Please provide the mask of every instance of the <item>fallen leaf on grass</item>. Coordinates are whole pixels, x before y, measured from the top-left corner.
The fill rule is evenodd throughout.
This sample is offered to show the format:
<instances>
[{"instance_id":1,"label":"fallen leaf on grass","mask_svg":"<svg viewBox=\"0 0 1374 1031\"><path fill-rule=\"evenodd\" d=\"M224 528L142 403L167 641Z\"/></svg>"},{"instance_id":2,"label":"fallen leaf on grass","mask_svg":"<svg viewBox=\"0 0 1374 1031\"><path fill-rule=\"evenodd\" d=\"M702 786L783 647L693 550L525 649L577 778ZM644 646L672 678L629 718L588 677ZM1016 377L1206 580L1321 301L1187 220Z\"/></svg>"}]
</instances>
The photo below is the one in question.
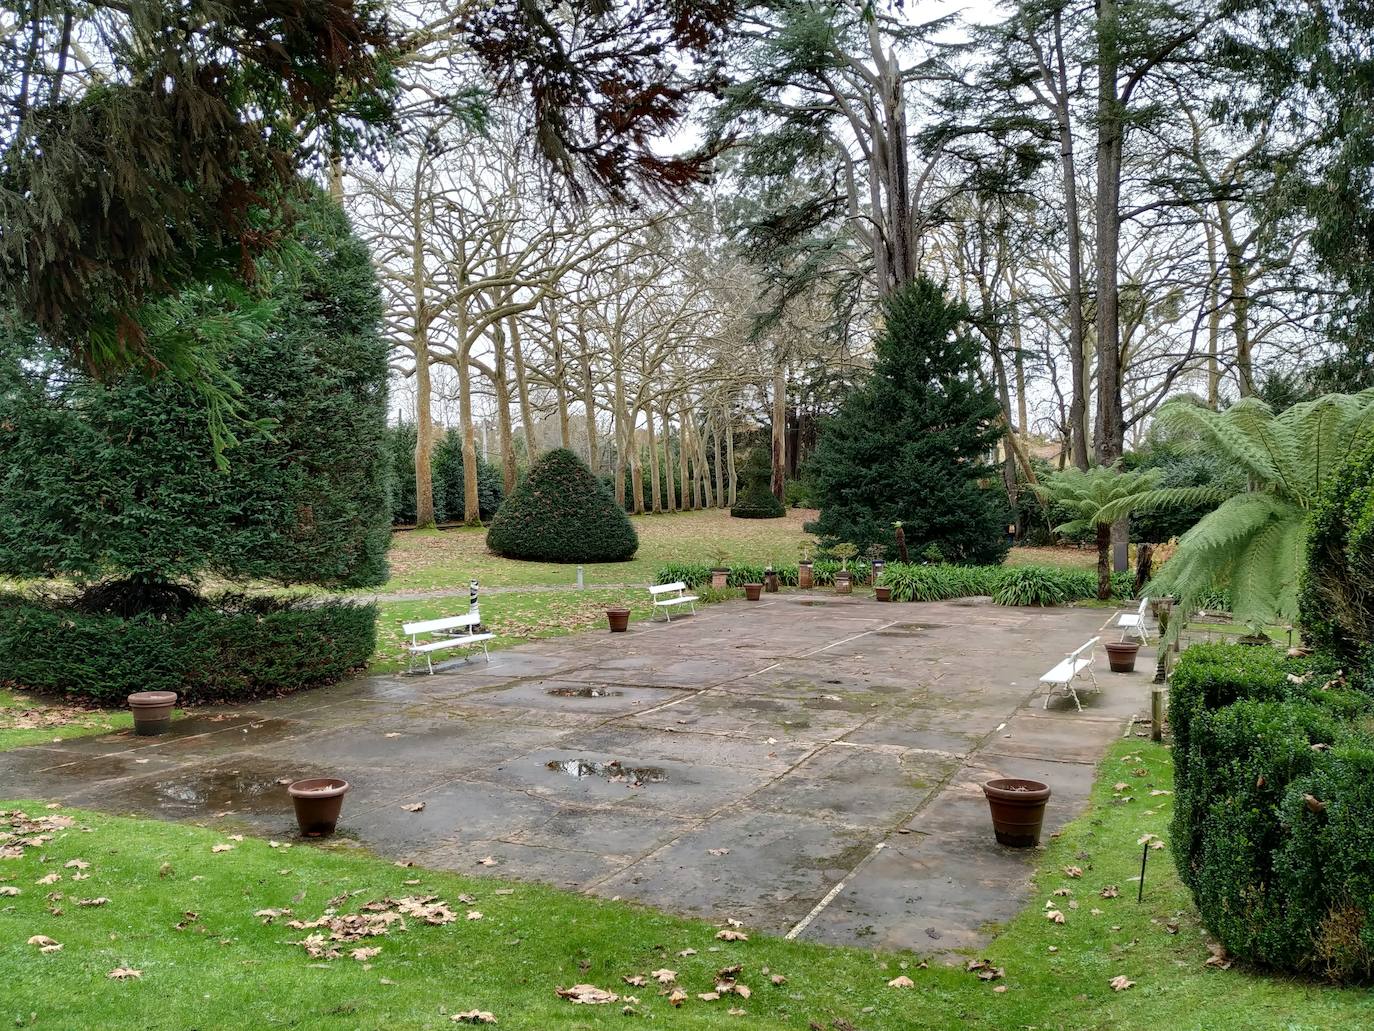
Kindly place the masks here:
<instances>
[{"instance_id":1,"label":"fallen leaf on grass","mask_svg":"<svg viewBox=\"0 0 1374 1031\"><path fill-rule=\"evenodd\" d=\"M27 940L27 944L38 946L41 953L49 953L59 951L64 947L54 940L44 935L34 935Z\"/></svg>"},{"instance_id":2,"label":"fallen leaf on grass","mask_svg":"<svg viewBox=\"0 0 1374 1031\"><path fill-rule=\"evenodd\" d=\"M555 992L557 996L576 1004L595 1005L612 1003L618 1001L620 997L614 993L590 984L578 984L568 988L556 988Z\"/></svg>"},{"instance_id":3,"label":"fallen leaf on grass","mask_svg":"<svg viewBox=\"0 0 1374 1031\"><path fill-rule=\"evenodd\" d=\"M1080 878L1083 876L1083 872L1082 868L1075 865L1071 865L1063 867L1063 871L1066 876L1072 879Z\"/></svg>"},{"instance_id":4,"label":"fallen leaf on grass","mask_svg":"<svg viewBox=\"0 0 1374 1031\"><path fill-rule=\"evenodd\" d=\"M483 919L483 914L477 910L469 910L466 914L466 919L470 921L479 920Z\"/></svg>"},{"instance_id":5,"label":"fallen leaf on grass","mask_svg":"<svg viewBox=\"0 0 1374 1031\"><path fill-rule=\"evenodd\" d=\"M350 950L349 955L355 960L359 962L364 962L378 955L382 951L380 947L361 947Z\"/></svg>"},{"instance_id":6,"label":"fallen leaf on grass","mask_svg":"<svg viewBox=\"0 0 1374 1031\"><path fill-rule=\"evenodd\" d=\"M771 983L776 986L780 986L787 983L787 979L784 975L778 974L772 974L770 978Z\"/></svg>"},{"instance_id":7,"label":"fallen leaf on grass","mask_svg":"<svg viewBox=\"0 0 1374 1031\"><path fill-rule=\"evenodd\" d=\"M1056 924L1064 924L1066 919L1063 913L1057 909L1051 909L1045 913L1047 919Z\"/></svg>"},{"instance_id":8,"label":"fallen leaf on grass","mask_svg":"<svg viewBox=\"0 0 1374 1031\"><path fill-rule=\"evenodd\" d=\"M718 1001L721 997L719 992L713 991L698 993L697 998L701 1001L707 1002L714 1001Z\"/></svg>"},{"instance_id":9,"label":"fallen leaf on grass","mask_svg":"<svg viewBox=\"0 0 1374 1031\"><path fill-rule=\"evenodd\" d=\"M407 812L416 813L423 811L426 805L426 803L422 801L414 803L404 804L400 807Z\"/></svg>"},{"instance_id":10,"label":"fallen leaf on grass","mask_svg":"<svg viewBox=\"0 0 1374 1031\"><path fill-rule=\"evenodd\" d=\"M21 895L21 890L17 887L5 885L6 886L0 886L0 897L11 897Z\"/></svg>"},{"instance_id":11,"label":"fallen leaf on grass","mask_svg":"<svg viewBox=\"0 0 1374 1031\"><path fill-rule=\"evenodd\" d=\"M65 862L64 867L70 869L84 870L89 868L91 864L84 860L79 858L75 858Z\"/></svg>"},{"instance_id":12,"label":"fallen leaf on grass","mask_svg":"<svg viewBox=\"0 0 1374 1031\"><path fill-rule=\"evenodd\" d=\"M748 941L748 934L731 929L724 929L717 932L715 938L719 940L732 942L737 941Z\"/></svg>"},{"instance_id":13,"label":"fallen leaf on grass","mask_svg":"<svg viewBox=\"0 0 1374 1031\"><path fill-rule=\"evenodd\" d=\"M1114 898L1119 897L1120 893L1118 886L1114 885L1107 885L1100 890L1100 896L1104 898Z\"/></svg>"},{"instance_id":14,"label":"fallen leaf on grass","mask_svg":"<svg viewBox=\"0 0 1374 1031\"><path fill-rule=\"evenodd\" d=\"M1006 993L1008 990L1008 986L1004 985L998 985L991 990L995 993Z\"/></svg>"},{"instance_id":15,"label":"fallen leaf on grass","mask_svg":"<svg viewBox=\"0 0 1374 1031\"><path fill-rule=\"evenodd\" d=\"M687 993L681 987L675 987L667 996L668 1002L675 1007L679 1007L687 1000Z\"/></svg>"},{"instance_id":16,"label":"fallen leaf on grass","mask_svg":"<svg viewBox=\"0 0 1374 1031\"><path fill-rule=\"evenodd\" d=\"M56 883L62 880L62 875L55 872L53 872L37 880L35 883L39 885L47 885Z\"/></svg>"},{"instance_id":17,"label":"fallen leaf on grass","mask_svg":"<svg viewBox=\"0 0 1374 1031\"><path fill-rule=\"evenodd\" d=\"M103 906L109 903L110 899L106 897L97 897L93 898L77 899L77 905L81 907L98 907Z\"/></svg>"},{"instance_id":18,"label":"fallen leaf on grass","mask_svg":"<svg viewBox=\"0 0 1374 1031\"><path fill-rule=\"evenodd\" d=\"M221 853L233 850L235 846L231 844L222 843L214 845L211 849L212 853Z\"/></svg>"},{"instance_id":19,"label":"fallen leaf on grass","mask_svg":"<svg viewBox=\"0 0 1374 1031\"><path fill-rule=\"evenodd\" d=\"M78 871L72 875L72 881L78 881L88 879L91 875L88 873Z\"/></svg>"},{"instance_id":20,"label":"fallen leaf on grass","mask_svg":"<svg viewBox=\"0 0 1374 1031\"><path fill-rule=\"evenodd\" d=\"M1203 966L1212 967L1225 970L1230 968L1233 962L1223 945L1216 943L1207 943L1210 954Z\"/></svg>"},{"instance_id":21,"label":"fallen leaf on grass","mask_svg":"<svg viewBox=\"0 0 1374 1031\"><path fill-rule=\"evenodd\" d=\"M663 968L651 972L650 975L661 984L669 984L676 980L677 972L671 969Z\"/></svg>"},{"instance_id":22,"label":"fallen leaf on grass","mask_svg":"<svg viewBox=\"0 0 1374 1031\"><path fill-rule=\"evenodd\" d=\"M1113 792L1121 792L1126 790L1129 788L1129 784L1125 782L1117 782L1113 787Z\"/></svg>"},{"instance_id":23,"label":"fallen leaf on grass","mask_svg":"<svg viewBox=\"0 0 1374 1031\"><path fill-rule=\"evenodd\" d=\"M142 972L141 970L124 967L118 967L108 973L107 978L119 980L140 979Z\"/></svg>"},{"instance_id":24,"label":"fallen leaf on grass","mask_svg":"<svg viewBox=\"0 0 1374 1031\"><path fill-rule=\"evenodd\" d=\"M647 979L642 975L622 975L622 981L633 987L645 987L647 983Z\"/></svg>"},{"instance_id":25,"label":"fallen leaf on grass","mask_svg":"<svg viewBox=\"0 0 1374 1031\"><path fill-rule=\"evenodd\" d=\"M473 1009L462 1013L454 1014L450 1017L451 1021L472 1024L496 1024L497 1020L491 1012Z\"/></svg>"},{"instance_id":26,"label":"fallen leaf on grass","mask_svg":"<svg viewBox=\"0 0 1374 1031\"><path fill-rule=\"evenodd\" d=\"M733 1016L741 1016L746 1015L746 1010L738 1007L728 1009L726 1014Z\"/></svg>"},{"instance_id":27,"label":"fallen leaf on grass","mask_svg":"<svg viewBox=\"0 0 1374 1031\"><path fill-rule=\"evenodd\" d=\"M677 958L686 958L697 954L697 950L690 948L686 948L676 953Z\"/></svg>"},{"instance_id":28,"label":"fallen leaf on grass","mask_svg":"<svg viewBox=\"0 0 1374 1031\"><path fill-rule=\"evenodd\" d=\"M496 889L493 894L500 896L507 896L515 894L515 889L504 888L502 889Z\"/></svg>"},{"instance_id":29,"label":"fallen leaf on grass","mask_svg":"<svg viewBox=\"0 0 1374 1031\"><path fill-rule=\"evenodd\" d=\"M285 915L292 915L293 911L289 908L267 908L256 911L253 915L257 918L260 918L264 924L270 924L276 919Z\"/></svg>"},{"instance_id":30,"label":"fallen leaf on grass","mask_svg":"<svg viewBox=\"0 0 1374 1031\"><path fill-rule=\"evenodd\" d=\"M1119 975L1111 979L1110 986L1115 992L1120 992L1135 986L1136 982L1128 978L1124 975Z\"/></svg>"},{"instance_id":31,"label":"fallen leaf on grass","mask_svg":"<svg viewBox=\"0 0 1374 1031\"><path fill-rule=\"evenodd\" d=\"M887 982L889 988L911 988L915 986L915 982L909 977L905 975L901 975Z\"/></svg>"},{"instance_id":32,"label":"fallen leaf on grass","mask_svg":"<svg viewBox=\"0 0 1374 1031\"><path fill-rule=\"evenodd\" d=\"M989 981L999 979L1005 976L1004 969L993 965L990 960L985 958L977 960L969 960L965 968L967 972L975 972L980 980Z\"/></svg>"},{"instance_id":33,"label":"fallen leaf on grass","mask_svg":"<svg viewBox=\"0 0 1374 1031\"><path fill-rule=\"evenodd\" d=\"M1066 888L1060 888L1053 891L1051 895L1058 897L1072 896L1072 889Z\"/></svg>"}]
</instances>

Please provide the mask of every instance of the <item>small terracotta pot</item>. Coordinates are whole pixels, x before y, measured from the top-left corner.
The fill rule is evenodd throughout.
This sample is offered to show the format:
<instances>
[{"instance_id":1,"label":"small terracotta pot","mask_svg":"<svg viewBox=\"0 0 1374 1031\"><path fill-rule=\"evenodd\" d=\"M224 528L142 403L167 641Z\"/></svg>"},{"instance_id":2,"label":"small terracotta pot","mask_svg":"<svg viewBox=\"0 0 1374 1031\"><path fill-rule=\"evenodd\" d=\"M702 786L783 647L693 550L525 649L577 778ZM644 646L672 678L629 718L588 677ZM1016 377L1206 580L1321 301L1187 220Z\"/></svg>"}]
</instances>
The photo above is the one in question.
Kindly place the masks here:
<instances>
[{"instance_id":1,"label":"small terracotta pot","mask_svg":"<svg viewBox=\"0 0 1374 1031\"><path fill-rule=\"evenodd\" d=\"M852 573L845 571L840 571L835 573L834 578L834 589L836 594L850 594L852 590Z\"/></svg>"},{"instance_id":2,"label":"small terracotta pot","mask_svg":"<svg viewBox=\"0 0 1374 1031\"><path fill-rule=\"evenodd\" d=\"M1051 795L1051 789L1044 783L1024 779L1008 778L988 781L984 785L984 792L989 804L995 837L999 844L1015 848L1033 847L1039 843L1046 805Z\"/></svg>"},{"instance_id":3,"label":"small terracotta pot","mask_svg":"<svg viewBox=\"0 0 1374 1031\"><path fill-rule=\"evenodd\" d=\"M339 778L326 777L301 780L288 784L288 791L292 798L298 825L303 836L312 837L328 836L334 832L340 813L344 796L350 789L349 783Z\"/></svg>"},{"instance_id":4,"label":"small terracotta pot","mask_svg":"<svg viewBox=\"0 0 1374 1031\"><path fill-rule=\"evenodd\" d=\"M712 569L711 587L716 588L726 588L728 585L729 569Z\"/></svg>"},{"instance_id":5,"label":"small terracotta pot","mask_svg":"<svg viewBox=\"0 0 1374 1031\"><path fill-rule=\"evenodd\" d=\"M1140 646L1138 642L1128 641L1126 642L1108 642L1105 646L1108 656L1110 670L1115 673L1129 673L1134 671L1137 656Z\"/></svg>"},{"instance_id":6,"label":"small terracotta pot","mask_svg":"<svg viewBox=\"0 0 1374 1031\"><path fill-rule=\"evenodd\" d=\"M807 589L814 586L814 580L813 565L811 561L799 562L798 571L798 587L802 589Z\"/></svg>"},{"instance_id":7,"label":"small terracotta pot","mask_svg":"<svg viewBox=\"0 0 1374 1031\"><path fill-rule=\"evenodd\" d=\"M764 582L764 589L766 593L778 593L779 589L779 576L777 572L771 571L765 573Z\"/></svg>"},{"instance_id":8,"label":"small terracotta pot","mask_svg":"<svg viewBox=\"0 0 1374 1031\"><path fill-rule=\"evenodd\" d=\"M891 602L891 586L878 586L874 588L875 594L875 599L880 602Z\"/></svg>"},{"instance_id":9,"label":"small terracotta pot","mask_svg":"<svg viewBox=\"0 0 1374 1031\"><path fill-rule=\"evenodd\" d=\"M178 697L176 692L166 691L134 692L127 697L127 702L133 714L135 734L141 736L154 736L166 733L170 726L172 712Z\"/></svg>"},{"instance_id":10,"label":"small terracotta pot","mask_svg":"<svg viewBox=\"0 0 1374 1031\"><path fill-rule=\"evenodd\" d=\"M763 588L763 584L759 583L747 583L742 586L745 592L746 600L751 601L756 601L760 600Z\"/></svg>"},{"instance_id":11,"label":"small terracotta pot","mask_svg":"<svg viewBox=\"0 0 1374 1031\"><path fill-rule=\"evenodd\" d=\"M605 610L611 632L627 632L630 613L629 608L619 607L610 607Z\"/></svg>"}]
</instances>

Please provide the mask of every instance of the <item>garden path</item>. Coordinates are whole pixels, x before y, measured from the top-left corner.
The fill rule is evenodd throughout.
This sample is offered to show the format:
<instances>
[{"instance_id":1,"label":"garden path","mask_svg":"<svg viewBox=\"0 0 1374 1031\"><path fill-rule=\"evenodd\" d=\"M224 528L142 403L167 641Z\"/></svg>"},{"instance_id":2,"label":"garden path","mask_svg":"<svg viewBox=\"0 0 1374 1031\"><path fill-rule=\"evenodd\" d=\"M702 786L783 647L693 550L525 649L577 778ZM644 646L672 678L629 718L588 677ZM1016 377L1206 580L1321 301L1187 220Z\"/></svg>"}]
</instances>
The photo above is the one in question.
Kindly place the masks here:
<instances>
[{"instance_id":1,"label":"garden path","mask_svg":"<svg viewBox=\"0 0 1374 1031\"><path fill-rule=\"evenodd\" d=\"M1054 792L1045 828L1050 834L1083 809L1102 753L1148 706L1151 660L1143 651L1137 674L1112 675L1099 652L1100 692L1080 714L1060 701L1043 710L1037 676L1115 617L1100 608L1014 609L967 602L894 605L809 591L720 604L668 624L635 623L628 634L586 633L496 652L489 663L457 661L433 677L374 677L243 707L195 710L162 739L114 734L0 753L0 796L58 800L90 808L204 822L287 841L294 833L285 780L337 774L352 782L339 834L380 854L423 865L548 883L812 940L943 953L981 944L990 926L1012 917L1027 899L1035 856L995 845L979 784L993 776L1024 776L1049 782Z\"/></svg>"}]
</instances>

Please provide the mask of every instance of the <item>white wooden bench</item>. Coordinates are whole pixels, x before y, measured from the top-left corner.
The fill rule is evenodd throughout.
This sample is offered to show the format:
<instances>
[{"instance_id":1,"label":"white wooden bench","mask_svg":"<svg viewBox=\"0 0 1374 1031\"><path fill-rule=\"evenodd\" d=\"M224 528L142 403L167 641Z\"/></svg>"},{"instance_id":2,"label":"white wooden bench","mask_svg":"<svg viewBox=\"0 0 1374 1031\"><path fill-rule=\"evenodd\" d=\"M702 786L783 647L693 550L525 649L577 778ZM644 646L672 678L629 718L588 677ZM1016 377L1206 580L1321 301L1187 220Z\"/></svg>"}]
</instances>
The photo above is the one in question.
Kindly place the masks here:
<instances>
[{"instance_id":1,"label":"white wooden bench","mask_svg":"<svg viewBox=\"0 0 1374 1031\"><path fill-rule=\"evenodd\" d=\"M433 674L432 655L436 652L451 648L480 646L488 662L487 642L496 635L488 632L478 632L481 622L479 610L474 606L469 612L463 615L403 624L403 632L412 639L402 647L410 654L412 668L416 656L424 656L429 673ZM422 642L421 635L432 635Z\"/></svg>"},{"instance_id":2,"label":"white wooden bench","mask_svg":"<svg viewBox=\"0 0 1374 1031\"><path fill-rule=\"evenodd\" d=\"M1072 698L1078 710L1082 712L1082 706L1075 688L1075 680L1086 679L1094 692L1099 690L1092 667L1094 658L1094 648L1101 638L1095 637L1070 653L1054 667L1041 676L1040 683L1047 685L1044 706L1046 710L1056 688L1062 690Z\"/></svg>"},{"instance_id":3,"label":"white wooden bench","mask_svg":"<svg viewBox=\"0 0 1374 1031\"><path fill-rule=\"evenodd\" d=\"M1121 640L1125 640L1128 634L1136 637L1143 643L1148 643L1148 636L1146 628L1146 615L1149 603L1149 598L1143 598L1137 611L1133 613L1123 613L1118 619L1116 625L1122 629Z\"/></svg>"},{"instance_id":4,"label":"white wooden bench","mask_svg":"<svg viewBox=\"0 0 1374 1031\"><path fill-rule=\"evenodd\" d=\"M686 583L680 581L667 584L649 586L655 616L658 609L663 608L666 621L671 622L671 607L688 604L691 613L695 614L694 603L700 598L686 593L687 587Z\"/></svg>"}]
</instances>

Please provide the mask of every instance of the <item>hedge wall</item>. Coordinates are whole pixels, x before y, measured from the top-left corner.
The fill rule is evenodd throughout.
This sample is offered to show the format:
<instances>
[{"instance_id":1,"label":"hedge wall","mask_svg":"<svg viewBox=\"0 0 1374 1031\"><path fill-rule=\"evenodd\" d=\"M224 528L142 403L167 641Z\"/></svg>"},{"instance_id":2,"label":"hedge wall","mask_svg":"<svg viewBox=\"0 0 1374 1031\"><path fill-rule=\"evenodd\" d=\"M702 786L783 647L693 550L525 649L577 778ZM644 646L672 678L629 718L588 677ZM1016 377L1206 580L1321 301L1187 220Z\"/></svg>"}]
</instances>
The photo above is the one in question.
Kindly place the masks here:
<instances>
[{"instance_id":1,"label":"hedge wall","mask_svg":"<svg viewBox=\"0 0 1374 1031\"><path fill-rule=\"evenodd\" d=\"M105 704L122 704L128 693L144 690L175 690L184 702L197 703L283 693L336 681L367 664L376 644L376 608L371 604L296 602L268 597L220 596L176 616L145 613L131 617L84 613L64 602L39 600L12 594L0 596L0 683L11 688L77 696Z\"/></svg>"},{"instance_id":2,"label":"hedge wall","mask_svg":"<svg viewBox=\"0 0 1374 1031\"><path fill-rule=\"evenodd\" d=\"M1191 890L1204 923L1232 955L1255 963L1345 981L1368 979L1374 972L1374 737L1368 729L1374 698L1345 687L1327 660L1294 660L1273 649L1230 645L1196 645L1185 652L1171 679L1170 721L1174 732L1175 790L1172 847L1181 877Z\"/></svg>"}]
</instances>

